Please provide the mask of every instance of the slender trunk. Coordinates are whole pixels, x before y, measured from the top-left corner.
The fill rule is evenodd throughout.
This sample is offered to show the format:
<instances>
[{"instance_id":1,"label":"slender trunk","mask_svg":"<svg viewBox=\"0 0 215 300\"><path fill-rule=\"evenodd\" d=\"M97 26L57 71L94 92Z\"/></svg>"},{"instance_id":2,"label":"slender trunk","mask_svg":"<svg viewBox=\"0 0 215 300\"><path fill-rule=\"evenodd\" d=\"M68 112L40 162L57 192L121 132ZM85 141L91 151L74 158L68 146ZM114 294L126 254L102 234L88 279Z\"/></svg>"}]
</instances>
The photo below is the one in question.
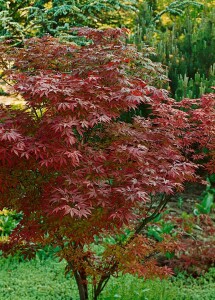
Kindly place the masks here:
<instances>
[{"instance_id":1,"label":"slender trunk","mask_svg":"<svg viewBox=\"0 0 215 300\"><path fill-rule=\"evenodd\" d=\"M88 288L86 280L86 276L85 273L79 272L80 271L75 271L74 274L76 282L78 287L80 300L87 300L89 299L88 294Z\"/></svg>"},{"instance_id":2,"label":"slender trunk","mask_svg":"<svg viewBox=\"0 0 215 300\"><path fill-rule=\"evenodd\" d=\"M102 276L97 286L96 284L93 289L93 300L97 300L99 296L105 287L110 278L110 275L104 275L106 276Z\"/></svg>"}]
</instances>

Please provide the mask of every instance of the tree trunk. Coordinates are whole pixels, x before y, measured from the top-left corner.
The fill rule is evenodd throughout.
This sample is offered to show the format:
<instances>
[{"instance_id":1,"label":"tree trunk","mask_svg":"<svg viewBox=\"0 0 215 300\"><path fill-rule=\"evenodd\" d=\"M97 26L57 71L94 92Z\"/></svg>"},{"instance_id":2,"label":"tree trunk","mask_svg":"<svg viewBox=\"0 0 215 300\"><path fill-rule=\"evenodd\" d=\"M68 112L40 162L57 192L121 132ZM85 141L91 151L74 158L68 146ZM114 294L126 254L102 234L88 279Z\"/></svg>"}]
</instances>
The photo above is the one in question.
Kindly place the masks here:
<instances>
[{"instance_id":1,"label":"tree trunk","mask_svg":"<svg viewBox=\"0 0 215 300\"><path fill-rule=\"evenodd\" d=\"M74 274L76 282L78 287L80 300L87 300L89 299L88 294L88 288L86 280L86 276L85 274L78 271L75 271Z\"/></svg>"},{"instance_id":2,"label":"tree trunk","mask_svg":"<svg viewBox=\"0 0 215 300\"><path fill-rule=\"evenodd\" d=\"M98 281L98 285L94 285L93 294L93 300L97 300L99 296L105 287L110 278L110 275L109 274L107 275L102 276L99 282Z\"/></svg>"}]
</instances>

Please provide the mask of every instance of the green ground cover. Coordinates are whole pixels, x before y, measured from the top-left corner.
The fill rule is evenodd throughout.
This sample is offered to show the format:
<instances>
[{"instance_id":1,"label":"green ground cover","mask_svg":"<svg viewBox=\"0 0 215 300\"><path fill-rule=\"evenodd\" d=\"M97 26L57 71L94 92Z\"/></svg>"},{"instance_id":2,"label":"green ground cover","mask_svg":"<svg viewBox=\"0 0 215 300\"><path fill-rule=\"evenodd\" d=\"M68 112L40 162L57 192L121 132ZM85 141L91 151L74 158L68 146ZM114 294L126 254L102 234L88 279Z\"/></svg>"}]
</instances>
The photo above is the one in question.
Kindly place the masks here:
<instances>
[{"instance_id":1,"label":"green ground cover","mask_svg":"<svg viewBox=\"0 0 215 300\"><path fill-rule=\"evenodd\" d=\"M23 261L19 262L14 258L8 259L0 258L0 300L34 300L38 299L43 300L79 300L75 283L69 275L64 276L64 272L65 262L59 262L51 258L44 260L35 259L30 261ZM215 268L213 268L203 277L199 277L198 279L188 278L181 274L177 278L173 278L169 280L146 280L140 279L130 276L123 276L117 279L113 278L108 284L107 289L106 288L99 299L104 300L120 299L127 300L189 300L215 300Z\"/></svg>"}]
</instances>

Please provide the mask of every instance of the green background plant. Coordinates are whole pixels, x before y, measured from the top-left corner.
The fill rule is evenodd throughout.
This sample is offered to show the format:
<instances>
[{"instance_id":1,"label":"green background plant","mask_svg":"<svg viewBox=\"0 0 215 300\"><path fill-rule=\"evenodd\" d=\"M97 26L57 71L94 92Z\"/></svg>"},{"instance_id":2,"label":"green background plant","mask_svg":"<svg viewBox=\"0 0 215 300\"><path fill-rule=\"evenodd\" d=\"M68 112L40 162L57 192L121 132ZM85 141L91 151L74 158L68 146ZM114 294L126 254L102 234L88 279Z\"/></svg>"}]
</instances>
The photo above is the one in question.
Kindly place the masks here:
<instances>
[{"instance_id":1,"label":"green background plant","mask_svg":"<svg viewBox=\"0 0 215 300\"><path fill-rule=\"evenodd\" d=\"M198 203L196 204L196 208L194 209L194 213L195 215L204 214L210 214L213 206L214 206L215 188L213 188L214 181L215 183L214 176L215 174L213 174L207 178L207 181L208 183L202 195L200 203Z\"/></svg>"},{"instance_id":2,"label":"green background plant","mask_svg":"<svg viewBox=\"0 0 215 300\"><path fill-rule=\"evenodd\" d=\"M1 210L0 211L0 236L9 236L11 233L17 226L22 218L22 213L17 213L17 212L13 210L9 210L5 208Z\"/></svg>"}]
</instances>

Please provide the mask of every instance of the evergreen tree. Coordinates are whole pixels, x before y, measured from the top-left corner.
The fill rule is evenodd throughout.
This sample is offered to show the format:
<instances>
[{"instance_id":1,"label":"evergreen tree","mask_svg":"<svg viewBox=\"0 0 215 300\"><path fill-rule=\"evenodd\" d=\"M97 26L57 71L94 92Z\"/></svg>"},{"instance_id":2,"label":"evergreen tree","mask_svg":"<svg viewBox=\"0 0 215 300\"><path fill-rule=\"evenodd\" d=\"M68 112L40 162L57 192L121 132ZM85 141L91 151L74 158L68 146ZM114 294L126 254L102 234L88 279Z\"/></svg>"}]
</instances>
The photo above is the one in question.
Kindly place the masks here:
<instances>
[{"instance_id":1,"label":"evergreen tree","mask_svg":"<svg viewBox=\"0 0 215 300\"><path fill-rule=\"evenodd\" d=\"M157 60L168 66L168 75L170 79L170 86L173 97L179 100L185 97L197 98L203 93L212 91L211 88L215 83L214 67L215 59L215 17L215 11L211 5L211 1L208 0L203 7L202 3L194 1L159 1L159 6L157 1L147 1L141 4L139 14L137 20L136 32L132 38L135 43L141 48L143 43L147 43L155 48L158 56L152 58Z\"/></svg>"},{"instance_id":2,"label":"evergreen tree","mask_svg":"<svg viewBox=\"0 0 215 300\"><path fill-rule=\"evenodd\" d=\"M38 36L42 36L48 34L54 36L60 36L65 35L70 36L70 28L74 26L80 27L85 26L95 27L106 26L116 26L120 27L124 25L129 25L126 21L135 9L136 0L123 1L117 0L101 0L97 1L87 0L50 0L24 0L8 1L0 0L0 34L1 38L15 38L20 41L27 37Z\"/></svg>"}]
</instances>

